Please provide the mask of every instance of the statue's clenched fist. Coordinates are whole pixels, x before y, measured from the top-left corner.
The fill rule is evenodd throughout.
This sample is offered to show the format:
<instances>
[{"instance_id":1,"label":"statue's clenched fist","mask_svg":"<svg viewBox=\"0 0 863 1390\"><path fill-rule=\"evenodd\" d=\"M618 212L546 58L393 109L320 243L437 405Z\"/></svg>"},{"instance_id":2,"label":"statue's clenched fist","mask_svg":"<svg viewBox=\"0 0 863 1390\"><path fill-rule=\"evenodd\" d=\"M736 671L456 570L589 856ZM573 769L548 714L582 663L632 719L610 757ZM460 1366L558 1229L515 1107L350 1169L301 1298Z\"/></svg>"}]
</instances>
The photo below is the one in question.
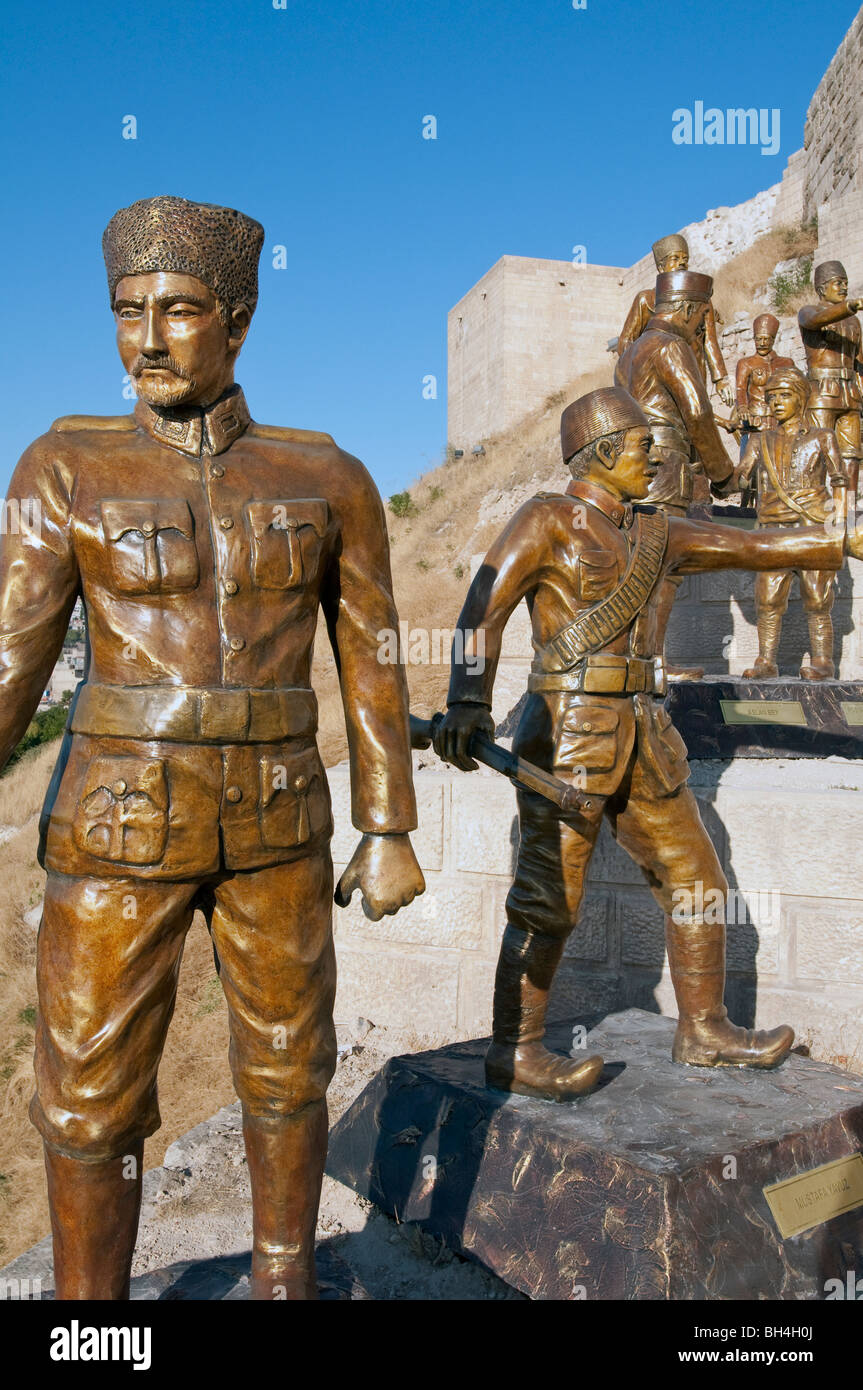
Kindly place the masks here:
<instances>
[{"instance_id":1,"label":"statue's clenched fist","mask_svg":"<svg viewBox=\"0 0 863 1390\"><path fill-rule=\"evenodd\" d=\"M376 921L385 915L393 915L425 890L425 881L407 833L399 834L365 834L340 879L335 892L335 902L340 908L348 905L355 889L360 888L363 912L371 920Z\"/></svg>"}]
</instances>

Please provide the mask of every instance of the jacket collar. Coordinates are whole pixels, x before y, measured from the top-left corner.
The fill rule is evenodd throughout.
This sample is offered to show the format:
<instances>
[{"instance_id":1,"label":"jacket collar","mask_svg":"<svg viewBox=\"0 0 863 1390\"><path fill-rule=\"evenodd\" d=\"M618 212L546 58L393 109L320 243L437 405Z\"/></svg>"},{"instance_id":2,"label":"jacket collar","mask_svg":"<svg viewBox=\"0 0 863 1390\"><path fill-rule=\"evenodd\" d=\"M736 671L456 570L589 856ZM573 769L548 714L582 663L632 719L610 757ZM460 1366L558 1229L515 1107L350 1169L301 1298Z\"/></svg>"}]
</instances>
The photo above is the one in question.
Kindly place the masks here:
<instances>
[{"instance_id":1,"label":"jacket collar","mask_svg":"<svg viewBox=\"0 0 863 1390\"><path fill-rule=\"evenodd\" d=\"M604 488L583 479L571 481L566 490L567 494L591 505L600 511L619 528L628 528L632 523L632 507L630 503L624 503Z\"/></svg>"},{"instance_id":2,"label":"jacket collar","mask_svg":"<svg viewBox=\"0 0 863 1390\"><path fill-rule=\"evenodd\" d=\"M158 442L189 455L220 454L229 448L247 429L251 419L242 389L235 385L213 404L203 409L197 406L164 409L152 406L140 399L136 402L134 413L138 424Z\"/></svg>"}]
</instances>

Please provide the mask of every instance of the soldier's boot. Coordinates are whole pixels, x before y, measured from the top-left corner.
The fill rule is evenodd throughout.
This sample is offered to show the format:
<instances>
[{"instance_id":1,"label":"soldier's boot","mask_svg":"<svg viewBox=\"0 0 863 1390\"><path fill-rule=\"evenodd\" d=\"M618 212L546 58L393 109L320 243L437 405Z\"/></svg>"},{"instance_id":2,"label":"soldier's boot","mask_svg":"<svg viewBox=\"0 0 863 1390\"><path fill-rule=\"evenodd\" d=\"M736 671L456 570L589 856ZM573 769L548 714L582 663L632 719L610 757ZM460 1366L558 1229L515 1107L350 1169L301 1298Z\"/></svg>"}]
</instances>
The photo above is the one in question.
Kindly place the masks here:
<instances>
[{"instance_id":1,"label":"soldier's boot","mask_svg":"<svg viewBox=\"0 0 863 1390\"><path fill-rule=\"evenodd\" d=\"M602 1058L596 1055L576 1060L552 1053L542 1043L550 987L563 950L563 942L544 934L527 932L510 924L504 934L495 980L492 1042L487 1052L485 1068L487 1085L497 1089L557 1101L567 1101L588 1093L596 1085L603 1068Z\"/></svg>"},{"instance_id":2,"label":"soldier's boot","mask_svg":"<svg viewBox=\"0 0 863 1390\"><path fill-rule=\"evenodd\" d=\"M801 666L800 671L801 678L812 681L831 679L835 676L835 666L833 660L833 627L831 614L808 613L808 620L810 643L810 663Z\"/></svg>"},{"instance_id":3,"label":"soldier's boot","mask_svg":"<svg viewBox=\"0 0 863 1390\"><path fill-rule=\"evenodd\" d=\"M92 1300L128 1301L131 1269L141 1204L143 1143L131 1146L128 1154L119 1158L90 1162L68 1157L45 1145L44 1149L53 1237L55 1293L57 1301Z\"/></svg>"},{"instance_id":4,"label":"soldier's boot","mask_svg":"<svg viewBox=\"0 0 863 1390\"><path fill-rule=\"evenodd\" d=\"M743 671L743 679L763 679L776 678L779 673L777 659L781 632L782 614L773 610L764 610L757 613L757 627L759 643L759 653L754 666Z\"/></svg>"},{"instance_id":5,"label":"soldier's boot","mask_svg":"<svg viewBox=\"0 0 863 1390\"><path fill-rule=\"evenodd\" d=\"M327 1144L328 1114L325 1099L287 1116L252 1116L243 1108L243 1128L252 1192L253 1214L253 1245L251 1279L251 1299L263 1301L309 1301L318 1299L314 1249L315 1233Z\"/></svg>"},{"instance_id":6,"label":"soldier's boot","mask_svg":"<svg viewBox=\"0 0 863 1390\"><path fill-rule=\"evenodd\" d=\"M665 577L660 582L656 608L656 650L664 655L665 649L665 636L672 608L681 580ZM704 668L696 667L685 667L664 662L667 677L679 680L700 680L704 674Z\"/></svg>"},{"instance_id":7,"label":"soldier's boot","mask_svg":"<svg viewBox=\"0 0 863 1390\"><path fill-rule=\"evenodd\" d=\"M786 1056L794 1041L794 1031L785 1024L771 1030L752 1030L734 1025L729 1019L723 1001L725 978L725 923L706 923L702 918L692 918L684 923L676 923L667 918L666 935L669 965L678 1005L679 1020L672 1051L673 1061L690 1065L771 1068L777 1066Z\"/></svg>"}]
</instances>

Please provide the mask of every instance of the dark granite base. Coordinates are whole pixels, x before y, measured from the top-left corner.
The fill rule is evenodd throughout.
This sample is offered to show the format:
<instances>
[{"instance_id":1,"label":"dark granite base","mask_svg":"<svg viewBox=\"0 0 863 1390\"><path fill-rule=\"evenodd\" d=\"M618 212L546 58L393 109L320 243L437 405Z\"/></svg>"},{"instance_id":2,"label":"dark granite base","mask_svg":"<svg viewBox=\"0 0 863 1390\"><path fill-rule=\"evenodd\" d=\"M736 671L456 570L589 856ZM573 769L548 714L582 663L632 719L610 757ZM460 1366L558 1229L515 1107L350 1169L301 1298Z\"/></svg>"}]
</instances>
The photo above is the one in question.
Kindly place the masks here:
<instances>
[{"instance_id":1,"label":"dark granite base","mask_svg":"<svg viewBox=\"0 0 863 1390\"><path fill-rule=\"evenodd\" d=\"M863 1079L796 1055L775 1072L681 1067L670 1061L674 1021L635 1009L608 1017L590 1036L588 1047L607 1059L603 1082L595 1093L566 1106L495 1092L483 1085L484 1039L391 1061L370 1084L331 1133L327 1171L402 1221L413 1221L484 1264L512 1286L537 1299L824 1299L826 1280L863 1272L863 1206L785 1241L780 1235L761 1188L860 1150L863 1145ZM551 1035L560 1051L567 1050L573 1031L567 1024Z\"/></svg>"},{"instance_id":2,"label":"dark granite base","mask_svg":"<svg viewBox=\"0 0 863 1390\"><path fill-rule=\"evenodd\" d=\"M690 759L708 759L839 756L854 759L863 758L863 725L850 724L842 702L858 708L863 717L863 683L836 681L812 682L789 678L749 682L736 677L708 676L697 682L671 682L665 704L687 745ZM731 723L731 713L721 702L744 701L760 705L779 701L785 708L763 722ZM780 722L781 717L800 715L806 723L798 724Z\"/></svg>"}]
</instances>

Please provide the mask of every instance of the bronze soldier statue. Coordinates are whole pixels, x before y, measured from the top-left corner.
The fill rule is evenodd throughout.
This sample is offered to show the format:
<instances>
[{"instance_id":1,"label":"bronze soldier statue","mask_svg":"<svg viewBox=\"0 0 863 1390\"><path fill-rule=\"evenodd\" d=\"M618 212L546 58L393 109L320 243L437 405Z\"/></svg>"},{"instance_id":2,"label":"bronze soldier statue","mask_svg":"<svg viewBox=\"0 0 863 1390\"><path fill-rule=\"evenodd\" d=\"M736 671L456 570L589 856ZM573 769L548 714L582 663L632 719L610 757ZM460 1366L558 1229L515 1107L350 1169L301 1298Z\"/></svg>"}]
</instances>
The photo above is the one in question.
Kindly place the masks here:
<instances>
[{"instance_id":1,"label":"bronze soldier statue","mask_svg":"<svg viewBox=\"0 0 863 1390\"><path fill-rule=\"evenodd\" d=\"M490 732L493 685L505 624L522 598L529 604L536 653L513 751L582 790L582 812L566 812L536 792L518 790L520 842L495 983L493 1037L485 1065L491 1086L562 1101L591 1090L603 1066L598 1056L577 1060L552 1054L542 1045L549 992L569 934L577 922L587 871L604 815L618 842L642 869L666 917L668 959L680 1014L672 1057L692 1065L773 1067L783 1060L794 1039L789 1026L754 1032L731 1024L724 1007L725 915L699 908L726 898L727 883L687 782L686 749L660 699L665 691L657 632L664 576L730 568L838 570L843 561L844 525L753 531L680 517L637 501L646 497L658 466L650 460L651 425L634 398L617 387L590 392L564 410L561 423L562 452L573 478L564 494L539 494L522 506L493 545L472 583L458 622L446 718L436 729L437 754L466 771L476 766L468 751L474 731ZM486 644L483 670L469 664L467 639ZM860 554L857 534L844 542Z\"/></svg>"},{"instance_id":2,"label":"bronze soldier statue","mask_svg":"<svg viewBox=\"0 0 863 1390\"><path fill-rule=\"evenodd\" d=\"M724 404L732 407L734 396L718 339L715 312L711 301L693 342L693 347L703 379L707 384L708 374ZM641 335L650 323L655 307L655 289L651 287L637 293L630 308L617 342L616 350L619 357ZM658 274L687 270L689 266L689 248L685 238L677 233L662 238L653 244L652 250Z\"/></svg>"},{"instance_id":3,"label":"bronze soldier statue","mask_svg":"<svg viewBox=\"0 0 863 1390\"><path fill-rule=\"evenodd\" d=\"M775 370L766 383L767 414L776 425L750 434L739 469L739 482L744 488L756 483L758 526L798 527L824 523L838 508L849 482L833 430L808 427L804 419L810 384L792 364ZM810 645L809 662L799 668L802 679L821 680L834 677L832 610L836 579L832 570L799 570L801 596L809 625ZM743 673L746 678L773 678L779 674L777 661L783 615L787 606L793 571L785 569L757 574L755 590L759 653L754 666Z\"/></svg>"},{"instance_id":4,"label":"bronze soldier statue","mask_svg":"<svg viewBox=\"0 0 863 1390\"><path fill-rule=\"evenodd\" d=\"M710 307L713 278L686 270L661 273L656 280L655 309L647 329L622 353L615 371L615 383L633 396L645 412L652 435L651 456L657 468L649 490L649 501L672 515L685 516L694 492L694 458L697 454L717 496L727 494L733 486L734 468L721 440L693 345ZM659 648L661 652L670 613L682 575L674 571L663 578L657 615ZM704 674L702 668L669 668L668 675L697 680Z\"/></svg>"},{"instance_id":5,"label":"bronze soldier statue","mask_svg":"<svg viewBox=\"0 0 863 1390\"><path fill-rule=\"evenodd\" d=\"M783 368L795 366L792 359L780 356L774 351L774 344L779 328L779 321L773 314L765 313L755 318L753 325L755 353L739 360L736 370L736 402L738 418L743 430L741 446L741 458L749 434L754 431L775 428L775 422L769 414L766 403L765 388L767 380L771 373Z\"/></svg>"},{"instance_id":6,"label":"bronze soldier statue","mask_svg":"<svg viewBox=\"0 0 863 1390\"><path fill-rule=\"evenodd\" d=\"M126 1299L140 1204L143 1141L160 1126L155 1077L173 1007L184 938L197 907L209 923L229 1012L232 1073L240 1101L253 1198L253 1298L316 1298L314 1236L327 1138L326 1091L334 1069L331 814L326 778L316 745L316 699L308 681L319 606L326 616L340 677L350 749L354 824L363 836L336 892L342 905L358 886L369 916L395 912L425 887L407 833L416 826L404 669L377 661L376 632L396 622L383 506L366 469L324 433L254 424L233 370L256 304L262 226L236 210L159 196L136 203L114 215L102 239L120 355L139 397L131 416L63 418L26 450L13 475L9 497L38 501L42 524L5 537L0 560L0 645L3 673L0 767L21 738L57 658L76 597L84 596L91 654L88 675L72 707L68 755L49 794L40 860L48 876L36 958L39 1001L32 1120L43 1135L54 1240L56 1295L59 1299Z\"/></svg>"},{"instance_id":7,"label":"bronze soldier statue","mask_svg":"<svg viewBox=\"0 0 863 1390\"><path fill-rule=\"evenodd\" d=\"M847 299L848 277L841 261L826 261L815 267L813 278L820 303L816 305L805 306L799 311L798 320L806 355L810 388L808 407L809 423L818 428L835 430L851 485L856 489L861 449L861 391L859 374L863 368L861 357L861 327L856 315L863 306L863 298Z\"/></svg>"}]
</instances>

